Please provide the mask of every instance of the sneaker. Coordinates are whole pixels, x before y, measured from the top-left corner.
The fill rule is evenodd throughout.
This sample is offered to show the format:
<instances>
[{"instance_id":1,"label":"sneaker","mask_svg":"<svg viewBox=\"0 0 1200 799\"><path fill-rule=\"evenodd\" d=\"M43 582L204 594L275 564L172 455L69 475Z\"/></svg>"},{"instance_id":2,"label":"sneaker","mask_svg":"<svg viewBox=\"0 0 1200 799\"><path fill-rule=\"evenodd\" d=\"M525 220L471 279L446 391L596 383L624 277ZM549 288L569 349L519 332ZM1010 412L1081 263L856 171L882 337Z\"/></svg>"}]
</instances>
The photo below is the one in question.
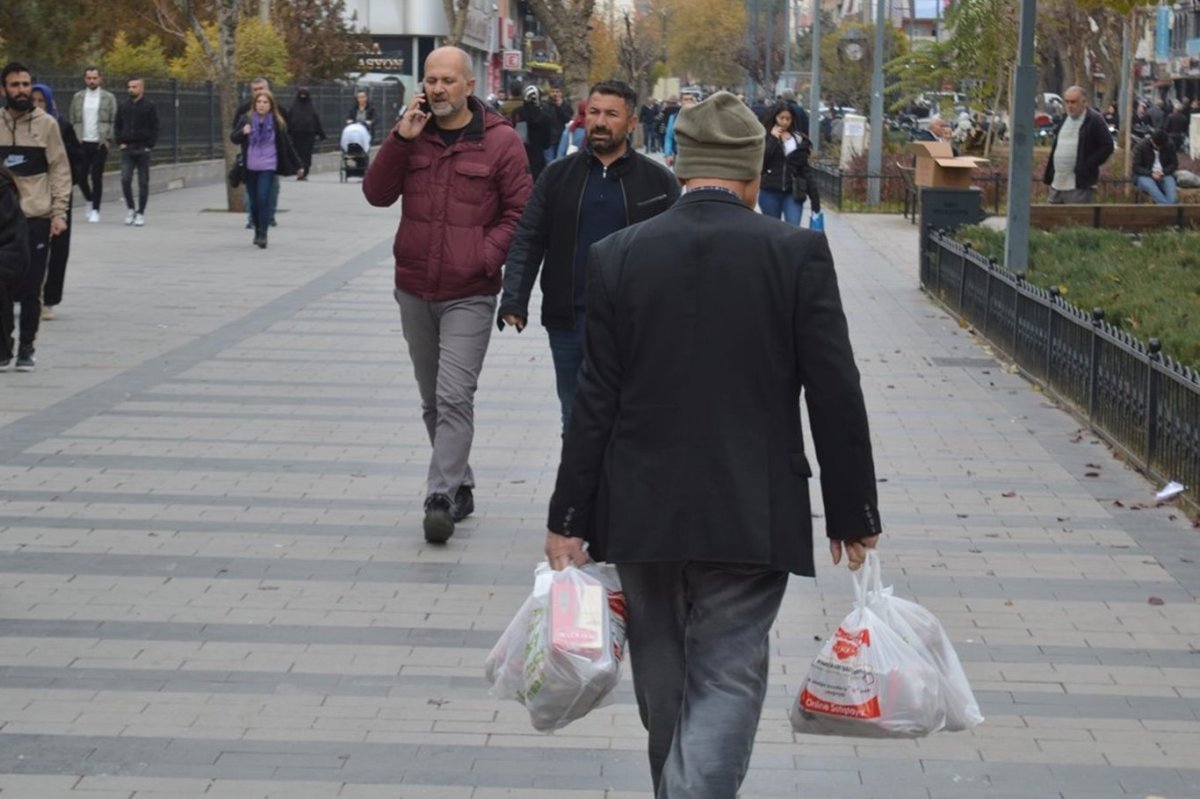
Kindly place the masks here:
<instances>
[{"instance_id":1,"label":"sneaker","mask_svg":"<svg viewBox=\"0 0 1200 799\"><path fill-rule=\"evenodd\" d=\"M44 305L41 311L41 318L44 322L46 320L51 320L55 318L55 313L54 306Z\"/></svg>"},{"instance_id":2,"label":"sneaker","mask_svg":"<svg viewBox=\"0 0 1200 799\"><path fill-rule=\"evenodd\" d=\"M0 372L5 372L9 371L12 367L12 360L11 356L0 356Z\"/></svg>"},{"instance_id":3,"label":"sneaker","mask_svg":"<svg viewBox=\"0 0 1200 799\"><path fill-rule=\"evenodd\" d=\"M424 503L425 515L423 524L425 540L430 543L443 544L454 534L456 508L448 495L439 493L430 495Z\"/></svg>"},{"instance_id":4,"label":"sneaker","mask_svg":"<svg viewBox=\"0 0 1200 799\"><path fill-rule=\"evenodd\" d=\"M98 210L93 209L88 212L87 222L95 224L100 222L100 216Z\"/></svg>"},{"instance_id":5,"label":"sneaker","mask_svg":"<svg viewBox=\"0 0 1200 799\"><path fill-rule=\"evenodd\" d=\"M140 227L145 225L145 219L144 214L139 212L135 215L133 223L135 227L136 226Z\"/></svg>"},{"instance_id":6,"label":"sneaker","mask_svg":"<svg viewBox=\"0 0 1200 799\"><path fill-rule=\"evenodd\" d=\"M36 364L36 359L32 353L19 354L16 361L16 371L21 372L29 372L34 371Z\"/></svg>"},{"instance_id":7,"label":"sneaker","mask_svg":"<svg viewBox=\"0 0 1200 799\"><path fill-rule=\"evenodd\" d=\"M133 209L128 209L125 219L125 225L131 225L135 222L136 213Z\"/></svg>"},{"instance_id":8,"label":"sneaker","mask_svg":"<svg viewBox=\"0 0 1200 799\"><path fill-rule=\"evenodd\" d=\"M474 510L473 492L470 486L463 485L459 487L454 498L455 512L453 517L455 522L460 521L470 515Z\"/></svg>"}]
</instances>

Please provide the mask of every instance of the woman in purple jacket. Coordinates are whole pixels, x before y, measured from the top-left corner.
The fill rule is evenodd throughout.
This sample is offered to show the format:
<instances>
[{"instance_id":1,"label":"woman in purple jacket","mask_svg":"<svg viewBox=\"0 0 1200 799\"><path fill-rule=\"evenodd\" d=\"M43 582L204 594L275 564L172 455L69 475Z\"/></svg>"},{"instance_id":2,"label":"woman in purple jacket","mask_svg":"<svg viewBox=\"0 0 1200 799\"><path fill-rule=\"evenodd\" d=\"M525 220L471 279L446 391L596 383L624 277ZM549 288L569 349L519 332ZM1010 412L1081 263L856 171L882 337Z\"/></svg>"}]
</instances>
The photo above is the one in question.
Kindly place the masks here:
<instances>
[{"instance_id":1,"label":"woman in purple jacket","mask_svg":"<svg viewBox=\"0 0 1200 799\"><path fill-rule=\"evenodd\" d=\"M252 109L241 119L231 135L231 141L241 145L245 167L244 178L248 193L255 230L254 245L264 249L267 247L267 229L276 209L272 206L271 189L274 175L303 177L305 172L287 134L287 125L270 90L264 90L256 96Z\"/></svg>"}]
</instances>

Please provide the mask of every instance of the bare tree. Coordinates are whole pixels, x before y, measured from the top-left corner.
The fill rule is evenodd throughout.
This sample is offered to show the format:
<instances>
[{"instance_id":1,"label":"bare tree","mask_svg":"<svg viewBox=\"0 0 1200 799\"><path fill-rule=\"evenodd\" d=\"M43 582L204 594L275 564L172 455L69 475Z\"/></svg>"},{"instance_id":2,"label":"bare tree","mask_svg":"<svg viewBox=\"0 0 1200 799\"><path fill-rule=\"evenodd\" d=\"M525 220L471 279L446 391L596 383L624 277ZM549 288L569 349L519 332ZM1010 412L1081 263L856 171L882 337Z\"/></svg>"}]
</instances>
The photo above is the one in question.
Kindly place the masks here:
<instances>
[{"instance_id":1,"label":"bare tree","mask_svg":"<svg viewBox=\"0 0 1200 799\"><path fill-rule=\"evenodd\" d=\"M528 4L554 43L559 52L564 72L565 89L570 97L577 98L586 97L592 59L591 40L589 32L596 0L528 0Z\"/></svg>"},{"instance_id":2,"label":"bare tree","mask_svg":"<svg viewBox=\"0 0 1200 799\"><path fill-rule=\"evenodd\" d=\"M647 36L644 25L640 26L643 30L635 32L635 26L628 11L624 15L624 35L619 41L618 60L626 75L628 84L633 87L639 97L644 98L649 95L651 71L656 63L666 58L660 42Z\"/></svg>"},{"instance_id":3,"label":"bare tree","mask_svg":"<svg viewBox=\"0 0 1200 799\"><path fill-rule=\"evenodd\" d=\"M215 4L218 39L216 47L209 41L196 0L155 0L155 8L159 24L165 31L186 41L189 33L193 34L212 64L216 80L223 131L231 131L234 125L237 102L236 91L236 34L240 12L239 0L221 0ZM244 211L244 193L227 186L227 209L238 212ZM238 148L226 138L224 144L224 156L226 173L235 161Z\"/></svg>"}]
</instances>

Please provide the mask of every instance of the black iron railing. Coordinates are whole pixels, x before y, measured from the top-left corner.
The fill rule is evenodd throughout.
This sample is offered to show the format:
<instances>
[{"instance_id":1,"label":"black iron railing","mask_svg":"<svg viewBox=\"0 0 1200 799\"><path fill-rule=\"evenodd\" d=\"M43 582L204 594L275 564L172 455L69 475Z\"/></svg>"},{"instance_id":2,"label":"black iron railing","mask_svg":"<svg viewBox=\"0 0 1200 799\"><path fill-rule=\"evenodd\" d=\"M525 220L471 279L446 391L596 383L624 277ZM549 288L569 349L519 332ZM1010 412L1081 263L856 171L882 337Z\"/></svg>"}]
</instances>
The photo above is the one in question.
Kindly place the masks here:
<instances>
[{"instance_id":1,"label":"black iron railing","mask_svg":"<svg viewBox=\"0 0 1200 799\"><path fill-rule=\"evenodd\" d=\"M170 79L146 79L146 97L154 103L159 119L160 130L155 155L155 163L178 163L222 157L224 145L230 133L221 122L218 89L213 82L189 82ZM337 150L341 132L348 114L355 102L356 85L346 82L315 82L307 84L312 102L326 132L326 140L316 146L317 151ZM376 110L377 118L375 136L376 141L394 124L402 95L402 86L376 83L364 86ZM61 114L68 116L74 92L83 88L81 75L49 73L38 78L52 87ZM294 103L297 87L289 86L272 87L279 105L286 109ZM116 95L119 103L125 98L124 81L115 80L106 87ZM116 168L120 161L114 150L109 156L109 168ZM239 101L248 99L248 87L240 86Z\"/></svg>"},{"instance_id":2,"label":"black iron railing","mask_svg":"<svg viewBox=\"0 0 1200 799\"><path fill-rule=\"evenodd\" d=\"M1041 289L941 232L928 230L920 272L921 287L952 312L958 314L1044 388L1083 416L1097 433L1125 452L1132 462L1160 481L1175 480L1187 486L1187 496L1194 502L1200 501L1200 373L1161 354L1156 338L1144 343L1105 322L1102 308L1087 313L1067 302L1057 291Z\"/></svg>"}]
</instances>

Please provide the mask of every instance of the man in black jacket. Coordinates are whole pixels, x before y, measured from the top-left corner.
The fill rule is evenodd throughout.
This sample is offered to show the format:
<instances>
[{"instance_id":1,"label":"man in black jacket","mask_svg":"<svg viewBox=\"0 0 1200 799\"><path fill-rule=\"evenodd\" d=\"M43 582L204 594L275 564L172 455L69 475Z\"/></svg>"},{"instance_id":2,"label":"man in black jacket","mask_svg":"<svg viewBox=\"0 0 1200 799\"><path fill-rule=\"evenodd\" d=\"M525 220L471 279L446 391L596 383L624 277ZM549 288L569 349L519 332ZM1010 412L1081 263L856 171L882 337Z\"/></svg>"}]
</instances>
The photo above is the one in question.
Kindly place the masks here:
<instances>
[{"instance_id":1,"label":"man in black jacket","mask_svg":"<svg viewBox=\"0 0 1200 799\"><path fill-rule=\"evenodd\" d=\"M145 95L144 80L131 78L126 86L130 97L119 106L114 127L114 135L120 149L122 169L121 183L127 208L126 225L144 226L145 222L145 213L149 192L149 171L151 150L155 145L159 129L158 118L154 104ZM132 187L133 173L136 168L138 179L138 201L135 209Z\"/></svg>"},{"instance_id":2,"label":"man in black jacket","mask_svg":"<svg viewBox=\"0 0 1200 799\"><path fill-rule=\"evenodd\" d=\"M759 121L732 93L720 92L680 112L675 128L679 151L675 169L687 192L673 208L643 223L625 228L590 248L586 354L549 513L545 552L555 570L593 558L617 564L626 600L635 693L649 736L649 756L656 799L734 797L746 771L767 685L770 631L790 574L814 575L808 479L812 473L804 451L799 398L805 396L819 464L830 553L835 564L846 554L851 570L862 564L881 531L867 415L826 237L754 213L765 139Z\"/></svg>"},{"instance_id":3,"label":"man in black jacket","mask_svg":"<svg viewBox=\"0 0 1200 799\"><path fill-rule=\"evenodd\" d=\"M1067 114L1056 128L1055 138L1042 180L1049 188L1049 202L1056 204L1088 204L1093 202L1094 188L1098 182L1100 168L1114 152L1113 138L1102 115L1087 105L1084 89L1073 85L1063 93Z\"/></svg>"},{"instance_id":4,"label":"man in black jacket","mask_svg":"<svg viewBox=\"0 0 1200 799\"><path fill-rule=\"evenodd\" d=\"M507 257L498 321L501 331L507 323L521 331L527 323L529 299L544 257L541 279L543 297L541 321L548 333L555 369L564 433L569 422L583 350L585 326L587 252L593 243L627 225L647 219L669 208L679 196L679 184L670 172L629 145L628 136L636 126L636 93L624 82L609 80L595 84L590 90L585 119L586 148L549 165L536 182L532 196L526 206Z\"/></svg>"},{"instance_id":5,"label":"man in black jacket","mask_svg":"<svg viewBox=\"0 0 1200 799\"><path fill-rule=\"evenodd\" d=\"M1176 150L1167 133L1161 130L1154 130L1134 148L1132 169L1136 186L1157 204L1177 204L1178 198L1175 174L1178 168L1178 156Z\"/></svg>"}]
</instances>

